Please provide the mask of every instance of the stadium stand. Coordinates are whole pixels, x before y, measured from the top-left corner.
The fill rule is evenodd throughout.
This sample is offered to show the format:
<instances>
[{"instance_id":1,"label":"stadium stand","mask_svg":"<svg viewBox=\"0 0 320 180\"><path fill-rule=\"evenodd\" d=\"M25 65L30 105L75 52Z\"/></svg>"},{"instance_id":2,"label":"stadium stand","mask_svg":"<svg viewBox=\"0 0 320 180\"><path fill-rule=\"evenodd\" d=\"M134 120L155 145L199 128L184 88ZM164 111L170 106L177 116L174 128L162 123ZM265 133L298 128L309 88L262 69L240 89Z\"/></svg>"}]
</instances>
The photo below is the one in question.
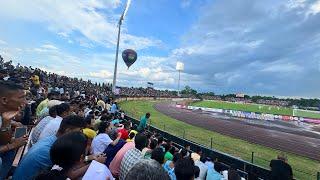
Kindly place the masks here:
<instances>
[{"instance_id":1,"label":"stadium stand","mask_svg":"<svg viewBox=\"0 0 320 180\"><path fill-rule=\"evenodd\" d=\"M271 171L229 155L173 135L151 126L147 126L148 115L142 117L140 121L125 115L119 108L111 91L110 84L99 84L49 73L36 68L18 66L14 67L10 62L1 62L0 80L0 101L1 124L0 152L1 164L0 174L2 179L10 178L19 180L28 179L90 179L94 178L101 179L137 179L145 177L152 179L211 179L215 177L228 179L227 175L240 179L270 179ZM173 98L177 96L174 92L157 90L150 88L128 88L122 87L119 95L138 97L160 97ZM26 128L26 133L14 137L14 128L17 133L19 128ZM28 89L30 93L25 95L23 88ZM190 144L190 150L183 148Z\"/></svg>"}]
</instances>

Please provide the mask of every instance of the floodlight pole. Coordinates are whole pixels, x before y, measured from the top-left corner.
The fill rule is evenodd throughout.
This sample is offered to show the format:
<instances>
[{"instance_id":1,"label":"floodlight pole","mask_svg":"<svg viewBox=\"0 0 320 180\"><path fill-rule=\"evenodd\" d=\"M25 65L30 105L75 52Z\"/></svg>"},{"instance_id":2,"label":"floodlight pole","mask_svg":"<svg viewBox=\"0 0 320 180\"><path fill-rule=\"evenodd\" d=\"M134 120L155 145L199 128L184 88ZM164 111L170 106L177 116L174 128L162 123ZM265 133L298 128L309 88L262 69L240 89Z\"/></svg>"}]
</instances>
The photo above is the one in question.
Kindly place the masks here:
<instances>
[{"instance_id":1,"label":"floodlight pole","mask_svg":"<svg viewBox=\"0 0 320 180\"><path fill-rule=\"evenodd\" d=\"M114 72L113 81L112 88L112 92L115 93L116 88L116 84L117 68L118 59L119 45L120 38L121 26L123 18L123 14L120 18L118 25L118 30L117 43L116 52L115 63Z\"/></svg>"},{"instance_id":2,"label":"floodlight pole","mask_svg":"<svg viewBox=\"0 0 320 180\"><path fill-rule=\"evenodd\" d=\"M178 70L179 75L178 82L178 95L180 98L180 74L181 70Z\"/></svg>"}]
</instances>

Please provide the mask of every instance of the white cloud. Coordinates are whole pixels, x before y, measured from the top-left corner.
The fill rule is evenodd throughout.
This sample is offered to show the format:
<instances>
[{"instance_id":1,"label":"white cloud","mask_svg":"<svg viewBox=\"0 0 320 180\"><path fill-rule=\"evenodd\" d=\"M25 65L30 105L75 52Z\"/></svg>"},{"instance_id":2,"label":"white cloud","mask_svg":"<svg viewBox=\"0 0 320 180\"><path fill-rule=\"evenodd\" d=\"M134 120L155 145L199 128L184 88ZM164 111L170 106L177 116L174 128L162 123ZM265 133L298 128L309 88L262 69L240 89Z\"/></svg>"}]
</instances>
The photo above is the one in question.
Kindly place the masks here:
<instances>
[{"instance_id":1,"label":"white cloud","mask_svg":"<svg viewBox=\"0 0 320 180\"><path fill-rule=\"evenodd\" d=\"M12 0L8 1L0 1L0 15L4 18L20 19L37 22L44 22L48 24L48 29L55 32L60 36L65 38L74 32L82 34L83 36L92 41L109 47L113 47L116 43L117 25L117 19L114 19L116 13L114 11L120 4L120 0L83 0L85 1L75 0L54 1L46 0L35 0L31 1L25 0ZM122 39L125 47L129 47L137 49L143 49L152 46L158 46L161 41L150 39L146 37L139 37L123 32Z\"/></svg>"},{"instance_id":2,"label":"white cloud","mask_svg":"<svg viewBox=\"0 0 320 180\"><path fill-rule=\"evenodd\" d=\"M309 10L308 14L313 14L314 15L320 12L320 0L317 1L310 6L310 10Z\"/></svg>"},{"instance_id":3,"label":"white cloud","mask_svg":"<svg viewBox=\"0 0 320 180\"><path fill-rule=\"evenodd\" d=\"M89 76L92 77L106 79L104 78L109 78L113 77L113 74L110 72L106 70L101 70L97 72L89 72Z\"/></svg>"},{"instance_id":4,"label":"white cloud","mask_svg":"<svg viewBox=\"0 0 320 180\"><path fill-rule=\"evenodd\" d=\"M263 72L280 73L284 73L301 72L303 68L295 64L289 63L277 62L273 62L275 63L266 64L266 68L265 66L261 71Z\"/></svg>"},{"instance_id":5,"label":"white cloud","mask_svg":"<svg viewBox=\"0 0 320 180\"><path fill-rule=\"evenodd\" d=\"M41 46L42 48L50 50L57 50L59 49L55 46L51 44L45 44Z\"/></svg>"},{"instance_id":6,"label":"white cloud","mask_svg":"<svg viewBox=\"0 0 320 180\"><path fill-rule=\"evenodd\" d=\"M0 45L7 45L7 42L0 39Z\"/></svg>"}]
</instances>

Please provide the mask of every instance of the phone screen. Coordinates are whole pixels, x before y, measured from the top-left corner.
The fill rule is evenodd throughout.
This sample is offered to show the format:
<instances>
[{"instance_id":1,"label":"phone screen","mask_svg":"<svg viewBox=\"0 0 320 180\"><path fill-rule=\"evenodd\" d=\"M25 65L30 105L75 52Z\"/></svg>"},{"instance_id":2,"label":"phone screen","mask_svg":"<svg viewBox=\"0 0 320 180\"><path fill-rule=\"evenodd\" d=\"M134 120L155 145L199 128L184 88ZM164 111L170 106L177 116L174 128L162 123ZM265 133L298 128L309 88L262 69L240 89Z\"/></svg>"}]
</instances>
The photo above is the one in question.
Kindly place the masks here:
<instances>
[{"instance_id":1,"label":"phone screen","mask_svg":"<svg viewBox=\"0 0 320 180\"><path fill-rule=\"evenodd\" d=\"M15 129L15 136L13 137L17 138L21 137L27 134L27 128L25 127L19 127Z\"/></svg>"}]
</instances>

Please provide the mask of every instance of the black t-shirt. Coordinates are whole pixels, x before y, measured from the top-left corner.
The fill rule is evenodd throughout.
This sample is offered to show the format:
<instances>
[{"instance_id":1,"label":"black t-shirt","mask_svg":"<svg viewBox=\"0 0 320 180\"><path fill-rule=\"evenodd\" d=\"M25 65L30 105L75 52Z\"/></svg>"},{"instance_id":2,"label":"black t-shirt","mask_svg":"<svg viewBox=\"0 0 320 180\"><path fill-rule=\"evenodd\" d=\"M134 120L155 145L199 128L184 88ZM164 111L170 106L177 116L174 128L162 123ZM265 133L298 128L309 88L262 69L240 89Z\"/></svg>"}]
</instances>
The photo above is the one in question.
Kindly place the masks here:
<instances>
[{"instance_id":1,"label":"black t-shirt","mask_svg":"<svg viewBox=\"0 0 320 180\"><path fill-rule=\"evenodd\" d=\"M271 160L270 164L271 170L271 180L292 180L293 175L291 166L288 164L280 160Z\"/></svg>"}]
</instances>

